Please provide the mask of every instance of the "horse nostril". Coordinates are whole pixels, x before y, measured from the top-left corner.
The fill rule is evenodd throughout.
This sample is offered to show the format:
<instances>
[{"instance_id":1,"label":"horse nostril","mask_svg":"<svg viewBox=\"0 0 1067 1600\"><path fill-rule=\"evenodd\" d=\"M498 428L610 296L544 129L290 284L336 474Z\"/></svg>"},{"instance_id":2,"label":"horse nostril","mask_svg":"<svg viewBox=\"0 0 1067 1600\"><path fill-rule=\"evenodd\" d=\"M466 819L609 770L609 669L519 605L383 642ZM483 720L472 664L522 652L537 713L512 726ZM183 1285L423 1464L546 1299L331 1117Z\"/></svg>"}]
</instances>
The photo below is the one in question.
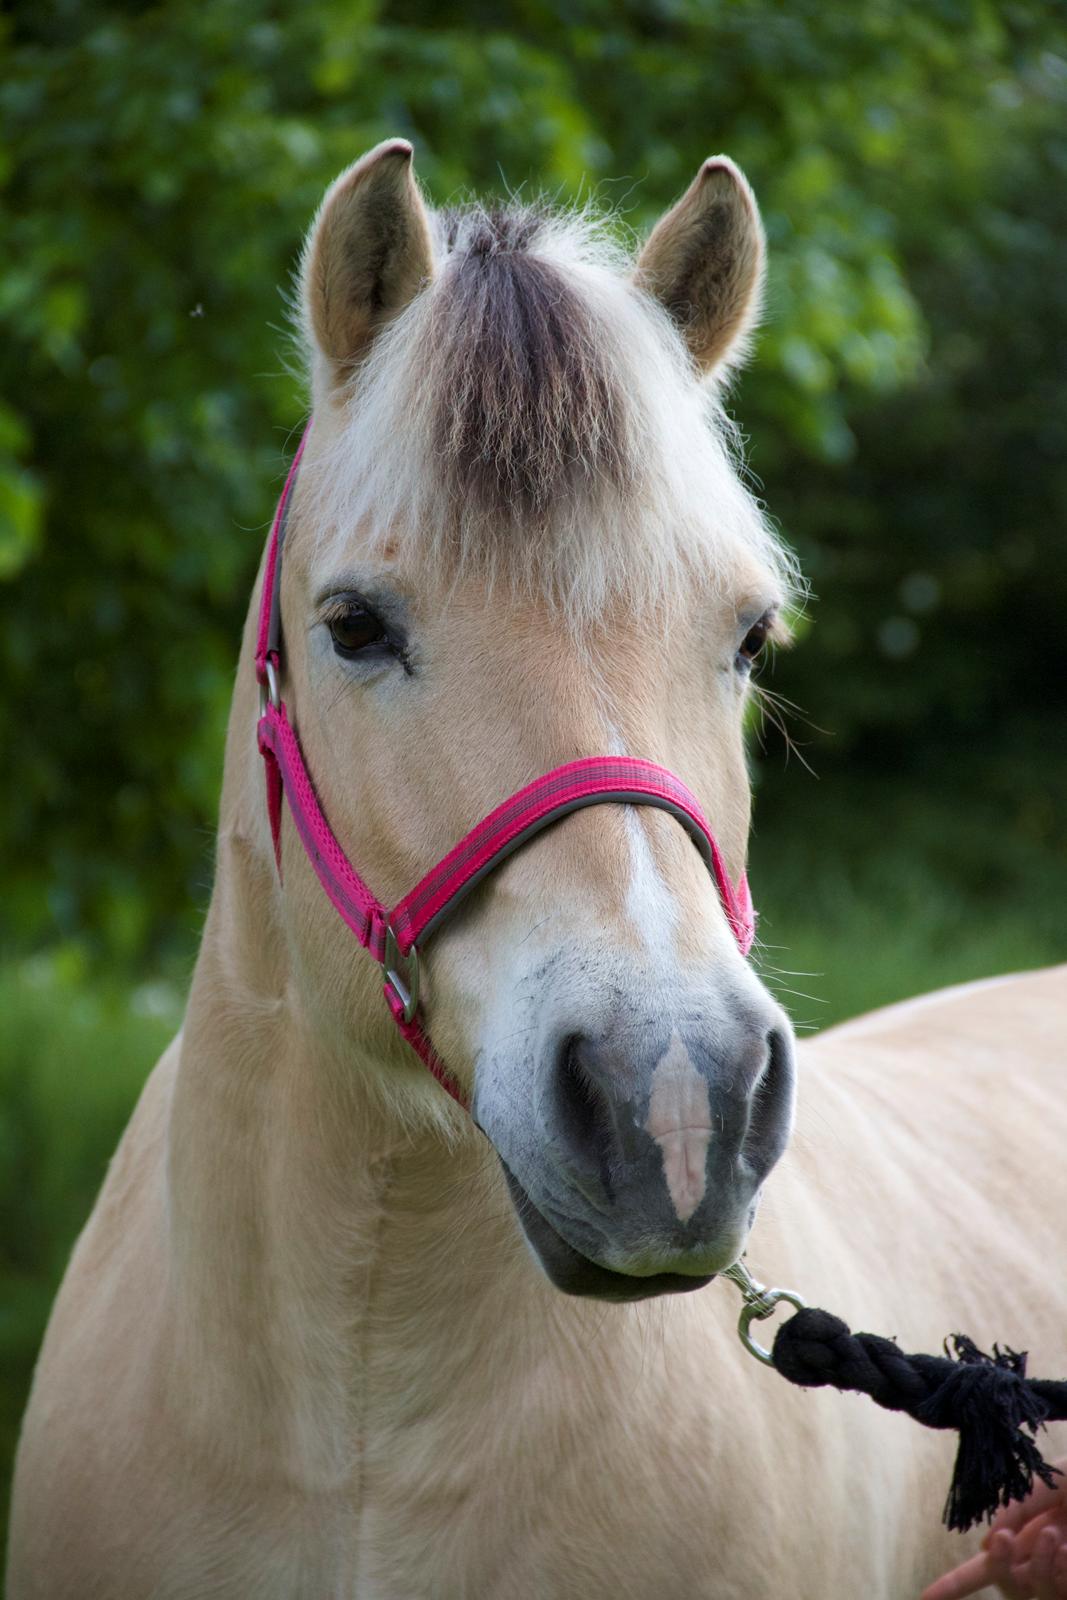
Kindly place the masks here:
<instances>
[{"instance_id":1,"label":"horse nostril","mask_svg":"<svg viewBox=\"0 0 1067 1600\"><path fill-rule=\"evenodd\" d=\"M611 1198L610 1164L616 1140L615 1125L607 1099L593 1078L587 1062L594 1052L590 1042L581 1035L570 1035L561 1043L555 1080L558 1131L573 1160L585 1170L594 1172Z\"/></svg>"},{"instance_id":2,"label":"horse nostril","mask_svg":"<svg viewBox=\"0 0 1067 1600\"><path fill-rule=\"evenodd\" d=\"M742 1153L752 1166L765 1172L778 1160L788 1141L794 1083L793 1057L787 1032L780 1028L772 1028L767 1035L768 1054L765 1067L753 1091L749 1122L744 1141Z\"/></svg>"}]
</instances>

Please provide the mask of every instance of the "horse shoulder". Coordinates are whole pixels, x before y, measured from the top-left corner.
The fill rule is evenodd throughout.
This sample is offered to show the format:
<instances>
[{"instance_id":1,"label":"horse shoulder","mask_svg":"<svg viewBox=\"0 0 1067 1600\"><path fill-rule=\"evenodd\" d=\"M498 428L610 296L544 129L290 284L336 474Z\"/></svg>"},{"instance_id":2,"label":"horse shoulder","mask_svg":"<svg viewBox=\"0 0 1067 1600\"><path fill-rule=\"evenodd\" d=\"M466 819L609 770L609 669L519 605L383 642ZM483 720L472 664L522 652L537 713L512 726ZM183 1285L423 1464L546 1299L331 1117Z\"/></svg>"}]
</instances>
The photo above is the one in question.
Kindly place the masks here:
<instances>
[{"instance_id":1,"label":"horse shoulder","mask_svg":"<svg viewBox=\"0 0 1067 1600\"><path fill-rule=\"evenodd\" d=\"M12 1599L36 1593L34 1574L49 1572L49 1596L94 1594L92 1573L106 1572L108 1561L99 1541L120 1535L126 1519L117 1505L101 1516L101 1494L112 1496L128 1481L131 1464L143 1465L146 1414L144 1396L151 1390L165 1307L165 1148L167 1115L180 1045L176 1038L148 1078L134 1114L117 1149L91 1215L78 1240L54 1306L38 1362L21 1438L11 1518L9 1588ZM107 1397L106 1422L99 1410Z\"/></svg>"}]
</instances>

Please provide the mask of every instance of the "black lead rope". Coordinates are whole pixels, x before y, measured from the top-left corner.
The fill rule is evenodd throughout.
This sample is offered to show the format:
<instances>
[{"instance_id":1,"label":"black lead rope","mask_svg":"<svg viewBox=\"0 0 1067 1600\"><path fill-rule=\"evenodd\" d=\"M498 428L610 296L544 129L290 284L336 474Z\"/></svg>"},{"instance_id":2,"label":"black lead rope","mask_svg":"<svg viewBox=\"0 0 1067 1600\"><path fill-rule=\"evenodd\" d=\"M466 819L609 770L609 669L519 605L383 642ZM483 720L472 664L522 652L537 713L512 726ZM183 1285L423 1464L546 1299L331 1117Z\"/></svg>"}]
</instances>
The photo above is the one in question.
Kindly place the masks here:
<instances>
[{"instance_id":1,"label":"black lead rope","mask_svg":"<svg viewBox=\"0 0 1067 1600\"><path fill-rule=\"evenodd\" d=\"M1034 1380L1026 1377L1026 1353L996 1346L991 1357L963 1333L946 1340L944 1356L905 1353L894 1340L867 1333L854 1334L841 1319L823 1310L806 1306L790 1291L763 1288L740 1262L725 1274L739 1287L745 1302L738 1329L746 1348L792 1383L804 1388L827 1387L866 1394L885 1409L902 1412L928 1427L958 1431L959 1446L942 1519L949 1528L962 1531L1029 1493L1036 1476L1053 1488L1061 1470L1046 1464L1033 1438L1047 1421L1067 1420L1067 1381ZM782 1299L798 1308L779 1328L771 1352L757 1345L748 1331L752 1321L765 1319Z\"/></svg>"}]
</instances>

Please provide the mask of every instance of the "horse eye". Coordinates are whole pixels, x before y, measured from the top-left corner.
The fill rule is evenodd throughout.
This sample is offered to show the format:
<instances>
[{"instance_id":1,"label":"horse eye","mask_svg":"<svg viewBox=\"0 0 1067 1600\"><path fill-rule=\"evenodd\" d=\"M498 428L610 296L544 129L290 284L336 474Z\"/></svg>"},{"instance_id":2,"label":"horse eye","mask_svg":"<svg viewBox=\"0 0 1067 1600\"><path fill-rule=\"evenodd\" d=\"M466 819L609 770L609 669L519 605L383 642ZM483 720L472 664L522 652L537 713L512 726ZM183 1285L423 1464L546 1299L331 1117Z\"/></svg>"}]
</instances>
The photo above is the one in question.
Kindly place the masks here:
<instances>
[{"instance_id":1,"label":"horse eye","mask_svg":"<svg viewBox=\"0 0 1067 1600\"><path fill-rule=\"evenodd\" d=\"M752 626L742 641L738 653L739 662L747 667L752 665L763 650L770 628L770 618L763 617Z\"/></svg>"},{"instance_id":2,"label":"horse eye","mask_svg":"<svg viewBox=\"0 0 1067 1600\"><path fill-rule=\"evenodd\" d=\"M386 632L379 618L364 608L349 606L329 618L328 624L336 653L349 658L372 645L388 642Z\"/></svg>"}]
</instances>

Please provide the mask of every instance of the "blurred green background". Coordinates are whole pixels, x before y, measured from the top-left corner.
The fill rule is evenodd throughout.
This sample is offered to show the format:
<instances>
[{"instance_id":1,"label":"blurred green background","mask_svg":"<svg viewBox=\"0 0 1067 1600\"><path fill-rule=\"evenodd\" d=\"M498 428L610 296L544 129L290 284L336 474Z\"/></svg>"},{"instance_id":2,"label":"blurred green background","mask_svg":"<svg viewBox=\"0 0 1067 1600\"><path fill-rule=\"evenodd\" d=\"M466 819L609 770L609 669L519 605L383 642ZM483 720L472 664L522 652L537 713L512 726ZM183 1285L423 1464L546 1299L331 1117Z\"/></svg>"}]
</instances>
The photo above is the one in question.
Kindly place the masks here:
<instances>
[{"instance_id":1,"label":"blurred green background","mask_svg":"<svg viewBox=\"0 0 1067 1600\"><path fill-rule=\"evenodd\" d=\"M329 179L383 135L408 135L432 201L512 188L600 199L640 231L685 187L704 156L725 149L744 166L762 203L772 253L767 327L731 403L748 436L751 471L813 583L797 650L776 660L762 682L803 711L786 711L793 753L770 715L754 752L758 798L752 869L770 975L805 1028L929 987L1066 956L1067 646L1067 26L1059 4L794 0L533 0L520 4L353 0L168 0L167 4L14 1L0 22L0 229L6 248L0 275L0 569L4 875L0 933L0 1463L9 1455L50 1296L139 1086L177 1020L208 889L224 730L240 624L302 399L285 330L285 298L300 237Z\"/></svg>"}]
</instances>

